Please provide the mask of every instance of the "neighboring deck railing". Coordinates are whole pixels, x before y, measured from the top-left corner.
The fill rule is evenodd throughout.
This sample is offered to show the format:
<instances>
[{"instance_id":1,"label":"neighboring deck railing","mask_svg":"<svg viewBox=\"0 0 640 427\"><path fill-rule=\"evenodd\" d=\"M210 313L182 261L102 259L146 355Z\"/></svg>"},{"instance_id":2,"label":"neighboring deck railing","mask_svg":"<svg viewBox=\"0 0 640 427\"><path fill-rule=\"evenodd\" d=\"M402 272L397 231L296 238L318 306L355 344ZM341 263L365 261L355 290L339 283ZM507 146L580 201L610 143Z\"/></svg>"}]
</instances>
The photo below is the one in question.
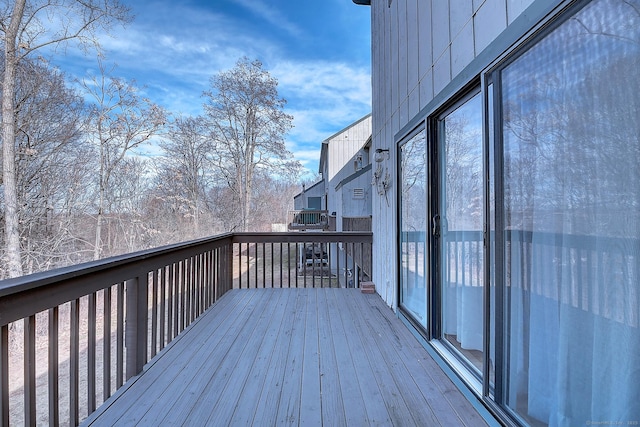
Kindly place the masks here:
<instances>
[{"instance_id":1,"label":"neighboring deck railing","mask_svg":"<svg viewBox=\"0 0 640 427\"><path fill-rule=\"evenodd\" d=\"M353 275L360 265L371 264L362 257L371 255L372 233L241 233L224 235L55 270L0 282L0 424L7 425L22 422L26 425L48 423L77 425L132 377L142 372L144 365L227 291L233 288L359 286L358 278ZM23 366L23 370L15 370L16 361Z\"/></svg>"},{"instance_id":2,"label":"neighboring deck railing","mask_svg":"<svg viewBox=\"0 0 640 427\"><path fill-rule=\"evenodd\" d=\"M290 222L288 226L289 230L310 230L317 229L321 230L328 229L329 223L328 211L324 210L298 210L294 211L289 211Z\"/></svg>"}]
</instances>

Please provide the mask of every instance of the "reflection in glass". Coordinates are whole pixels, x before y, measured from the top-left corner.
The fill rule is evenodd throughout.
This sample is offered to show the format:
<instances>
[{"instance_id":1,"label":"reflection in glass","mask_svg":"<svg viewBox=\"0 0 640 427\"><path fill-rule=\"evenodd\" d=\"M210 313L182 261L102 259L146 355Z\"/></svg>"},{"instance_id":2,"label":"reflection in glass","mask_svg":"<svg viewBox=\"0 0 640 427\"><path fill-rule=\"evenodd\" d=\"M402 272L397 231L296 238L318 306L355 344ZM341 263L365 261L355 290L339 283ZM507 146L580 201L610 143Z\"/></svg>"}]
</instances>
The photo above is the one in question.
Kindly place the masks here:
<instances>
[{"instance_id":1,"label":"reflection in glass","mask_svg":"<svg viewBox=\"0 0 640 427\"><path fill-rule=\"evenodd\" d=\"M506 405L530 424L552 425L623 424L640 420L640 100L640 1L601 0L590 3L502 71L502 90L504 161L504 269L506 300L505 355Z\"/></svg>"},{"instance_id":2,"label":"reflection in glass","mask_svg":"<svg viewBox=\"0 0 640 427\"><path fill-rule=\"evenodd\" d=\"M401 182L400 207L400 243L401 247L400 260L400 274L401 304L421 325L426 326L426 232L427 192L425 131L421 130L400 148L400 178Z\"/></svg>"},{"instance_id":3,"label":"reflection in glass","mask_svg":"<svg viewBox=\"0 0 640 427\"><path fill-rule=\"evenodd\" d=\"M482 172L483 168L482 139L482 99L479 93L440 120L443 148L440 152L440 213L439 211L442 308L442 330L445 339L451 344L476 368L478 373L482 372L483 330L483 214L483 197Z\"/></svg>"}]
</instances>

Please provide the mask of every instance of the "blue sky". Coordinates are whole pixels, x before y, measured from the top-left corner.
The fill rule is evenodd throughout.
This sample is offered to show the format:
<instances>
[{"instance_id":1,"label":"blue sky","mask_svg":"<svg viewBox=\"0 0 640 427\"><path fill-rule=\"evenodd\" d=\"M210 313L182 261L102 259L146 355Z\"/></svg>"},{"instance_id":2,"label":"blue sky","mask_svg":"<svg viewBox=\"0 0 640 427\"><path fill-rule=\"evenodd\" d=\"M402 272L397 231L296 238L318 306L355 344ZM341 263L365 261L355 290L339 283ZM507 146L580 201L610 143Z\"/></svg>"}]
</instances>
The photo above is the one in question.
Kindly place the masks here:
<instances>
[{"instance_id":1,"label":"blue sky","mask_svg":"<svg viewBox=\"0 0 640 427\"><path fill-rule=\"evenodd\" d=\"M279 82L279 94L288 101L285 111L294 116L294 127L286 138L288 147L313 175L317 172L321 141L367 114L371 111L370 66L370 7L357 6L350 0L224 0L194 1L159 0L145 1L123 0L131 9L136 18L128 26L111 29L112 37L100 37L107 64L117 63L116 76L136 80L137 86L143 86L147 97L176 114L195 115L202 113L202 92L209 88L209 78L220 71L232 68L240 56L261 60L264 66ZM69 49L65 57L54 58L53 62L76 78L95 72L95 59Z\"/></svg>"}]
</instances>

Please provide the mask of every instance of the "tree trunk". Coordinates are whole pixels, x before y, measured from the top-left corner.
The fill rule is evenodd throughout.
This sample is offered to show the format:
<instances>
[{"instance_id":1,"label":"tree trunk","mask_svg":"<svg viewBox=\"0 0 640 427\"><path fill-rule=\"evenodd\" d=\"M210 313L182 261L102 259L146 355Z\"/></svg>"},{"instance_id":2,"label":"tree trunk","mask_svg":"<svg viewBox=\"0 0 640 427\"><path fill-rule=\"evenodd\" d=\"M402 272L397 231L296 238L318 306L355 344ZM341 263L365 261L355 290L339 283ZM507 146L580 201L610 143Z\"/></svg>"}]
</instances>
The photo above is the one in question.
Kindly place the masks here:
<instances>
[{"instance_id":1,"label":"tree trunk","mask_svg":"<svg viewBox=\"0 0 640 427\"><path fill-rule=\"evenodd\" d=\"M94 251L94 260L100 260L102 249L102 229L104 209L106 185L106 179L104 176L104 144L101 144L100 151L100 164L99 187L99 196L97 217L96 224L96 229ZM101 127L99 125L100 138L102 139Z\"/></svg>"},{"instance_id":2,"label":"tree trunk","mask_svg":"<svg viewBox=\"0 0 640 427\"><path fill-rule=\"evenodd\" d=\"M18 55L16 43L19 27L23 17L26 0L16 0L10 23L5 34L5 67L2 88L2 130L3 152L3 176L5 211L5 258L8 277L17 277L23 274L21 259L17 194L15 158L15 98L16 72L18 61Z\"/></svg>"}]
</instances>

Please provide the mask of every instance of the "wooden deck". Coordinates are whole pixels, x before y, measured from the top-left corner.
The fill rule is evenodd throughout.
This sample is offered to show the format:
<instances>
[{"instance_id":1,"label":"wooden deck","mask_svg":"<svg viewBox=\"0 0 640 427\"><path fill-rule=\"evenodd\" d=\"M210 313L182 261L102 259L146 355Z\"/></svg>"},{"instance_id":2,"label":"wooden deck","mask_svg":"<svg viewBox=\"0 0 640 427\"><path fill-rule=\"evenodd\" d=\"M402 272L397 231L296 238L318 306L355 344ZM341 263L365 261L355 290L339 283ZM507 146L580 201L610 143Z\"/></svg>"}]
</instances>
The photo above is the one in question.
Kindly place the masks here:
<instances>
[{"instance_id":1,"label":"wooden deck","mask_svg":"<svg viewBox=\"0 0 640 427\"><path fill-rule=\"evenodd\" d=\"M485 422L378 295L366 295L355 289L260 289L230 291L146 366L144 372L134 379L84 422L91 426L114 425L274 425L279 424L330 425L485 426Z\"/></svg>"}]
</instances>

